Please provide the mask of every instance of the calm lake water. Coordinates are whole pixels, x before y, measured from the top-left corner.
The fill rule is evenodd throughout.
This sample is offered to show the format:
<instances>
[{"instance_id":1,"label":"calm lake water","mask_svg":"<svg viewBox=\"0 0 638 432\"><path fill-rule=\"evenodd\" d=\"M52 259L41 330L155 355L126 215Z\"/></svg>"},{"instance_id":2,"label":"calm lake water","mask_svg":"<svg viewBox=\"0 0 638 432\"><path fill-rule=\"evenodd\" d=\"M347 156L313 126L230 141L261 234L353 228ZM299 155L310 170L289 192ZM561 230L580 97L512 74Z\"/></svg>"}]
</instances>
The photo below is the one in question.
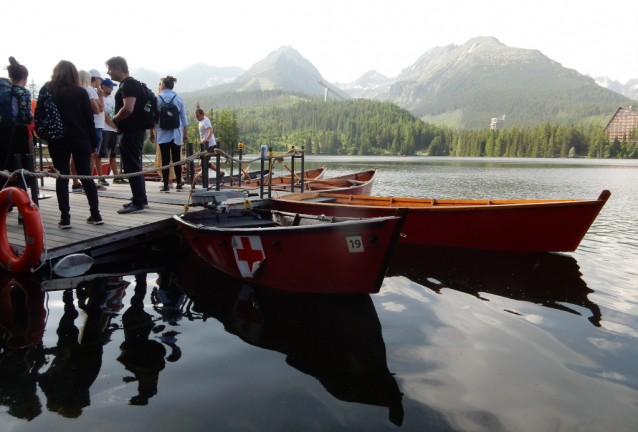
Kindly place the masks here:
<instances>
[{"instance_id":1,"label":"calm lake water","mask_svg":"<svg viewBox=\"0 0 638 432\"><path fill-rule=\"evenodd\" d=\"M380 294L368 296L299 295L246 285L217 272L193 256L134 275L98 279L78 285L77 289L39 294L38 285L24 281L25 294L17 289L0 291L0 431L326 431L330 430L375 431L638 431L638 226L638 161L347 157L307 157L307 168L329 165L328 177L377 167L379 171L375 195L438 198L501 199L596 198L604 188L613 194L576 252L567 254L515 254L403 247L397 250ZM325 271L319 264L307 272Z\"/></svg>"}]
</instances>

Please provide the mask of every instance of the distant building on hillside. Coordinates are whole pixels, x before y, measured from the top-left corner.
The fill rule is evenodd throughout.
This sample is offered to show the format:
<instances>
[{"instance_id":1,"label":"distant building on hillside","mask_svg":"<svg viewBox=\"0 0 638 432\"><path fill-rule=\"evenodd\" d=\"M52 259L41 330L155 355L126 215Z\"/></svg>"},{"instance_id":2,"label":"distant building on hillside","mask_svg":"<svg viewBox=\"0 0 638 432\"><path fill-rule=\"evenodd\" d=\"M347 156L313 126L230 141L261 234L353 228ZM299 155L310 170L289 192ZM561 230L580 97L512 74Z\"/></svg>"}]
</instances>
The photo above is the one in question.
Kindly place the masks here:
<instances>
[{"instance_id":1,"label":"distant building on hillside","mask_svg":"<svg viewBox=\"0 0 638 432\"><path fill-rule=\"evenodd\" d=\"M604 130L607 134L610 142L615 140L622 141L625 139L630 140L635 143L637 142L636 130L638 127L638 112L631 106L628 108L619 107L606 126Z\"/></svg>"},{"instance_id":2,"label":"distant building on hillside","mask_svg":"<svg viewBox=\"0 0 638 432\"><path fill-rule=\"evenodd\" d=\"M493 118L491 119L490 128L491 130L495 130L497 131L503 128L504 124L505 116L504 114L501 118Z\"/></svg>"}]
</instances>

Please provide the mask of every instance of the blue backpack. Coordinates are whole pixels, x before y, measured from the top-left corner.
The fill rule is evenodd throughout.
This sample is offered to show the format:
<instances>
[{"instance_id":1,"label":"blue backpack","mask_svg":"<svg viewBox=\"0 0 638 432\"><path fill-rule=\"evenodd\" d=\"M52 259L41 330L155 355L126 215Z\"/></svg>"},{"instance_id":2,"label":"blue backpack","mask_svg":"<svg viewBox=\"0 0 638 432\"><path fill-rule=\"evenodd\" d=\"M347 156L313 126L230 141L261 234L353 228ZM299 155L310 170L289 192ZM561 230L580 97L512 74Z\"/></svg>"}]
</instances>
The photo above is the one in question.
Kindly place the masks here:
<instances>
[{"instance_id":1,"label":"blue backpack","mask_svg":"<svg viewBox=\"0 0 638 432\"><path fill-rule=\"evenodd\" d=\"M14 118L12 110L12 93L13 87L9 79L5 78L0 78L0 129L8 128L14 125Z\"/></svg>"},{"instance_id":2,"label":"blue backpack","mask_svg":"<svg viewBox=\"0 0 638 432\"><path fill-rule=\"evenodd\" d=\"M64 138L66 133L54 96L48 86L44 86L40 91L34 115L35 125L35 130L38 136L48 141L58 139Z\"/></svg>"}]
</instances>

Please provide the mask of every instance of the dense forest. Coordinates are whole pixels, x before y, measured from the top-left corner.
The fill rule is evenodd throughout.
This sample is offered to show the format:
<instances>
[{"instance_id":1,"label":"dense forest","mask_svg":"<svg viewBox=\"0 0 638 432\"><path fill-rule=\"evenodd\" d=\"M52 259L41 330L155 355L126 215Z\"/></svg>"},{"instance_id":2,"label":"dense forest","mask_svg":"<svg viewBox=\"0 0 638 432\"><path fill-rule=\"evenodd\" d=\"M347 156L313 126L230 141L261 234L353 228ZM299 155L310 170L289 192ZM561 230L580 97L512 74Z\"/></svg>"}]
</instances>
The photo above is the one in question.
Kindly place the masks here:
<instances>
[{"instance_id":1,"label":"dense forest","mask_svg":"<svg viewBox=\"0 0 638 432\"><path fill-rule=\"evenodd\" d=\"M638 150L633 136L619 142L609 143L603 131L604 126L598 123L558 126L547 122L531 127L510 127L498 132L484 129L460 130L433 125L423 121L393 103L373 101L364 99L324 102L322 98L281 91L264 91L230 95L215 95L215 100L200 102L206 109L215 129L215 135L224 150L236 149L237 142L241 141L255 149L264 143L278 151L286 151L290 146L303 147L311 154L373 155L390 154L412 155L421 154L433 156L555 157L638 158ZM190 137L198 137L197 121L191 114L189 131ZM235 106L231 108L218 108L225 103Z\"/></svg>"}]
</instances>

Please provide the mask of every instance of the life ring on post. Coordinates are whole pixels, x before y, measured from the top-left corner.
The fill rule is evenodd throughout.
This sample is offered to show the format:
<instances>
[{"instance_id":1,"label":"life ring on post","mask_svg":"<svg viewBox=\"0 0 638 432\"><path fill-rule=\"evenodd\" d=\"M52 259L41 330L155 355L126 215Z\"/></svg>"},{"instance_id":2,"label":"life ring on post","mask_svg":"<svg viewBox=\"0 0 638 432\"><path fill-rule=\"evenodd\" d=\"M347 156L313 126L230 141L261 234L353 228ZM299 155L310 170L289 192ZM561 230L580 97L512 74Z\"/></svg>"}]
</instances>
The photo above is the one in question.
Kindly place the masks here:
<instances>
[{"instance_id":1,"label":"life ring on post","mask_svg":"<svg viewBox=\"0 0 638 432\"><path fill-rule=\"evenodd\" d=\"M41 219L37 206L31 204L30 198L26 192L19 188L15 187L9 187L0 191L0 264L9 271L19 273L31 272L35 266L39 263L43 247L43 231ZM19 257L14 254L8 241L6 225L8 211L11 205L15 205L18 209L23 218L26 235L25 248L24 253Z\"/></svg>"}]
</instances>

